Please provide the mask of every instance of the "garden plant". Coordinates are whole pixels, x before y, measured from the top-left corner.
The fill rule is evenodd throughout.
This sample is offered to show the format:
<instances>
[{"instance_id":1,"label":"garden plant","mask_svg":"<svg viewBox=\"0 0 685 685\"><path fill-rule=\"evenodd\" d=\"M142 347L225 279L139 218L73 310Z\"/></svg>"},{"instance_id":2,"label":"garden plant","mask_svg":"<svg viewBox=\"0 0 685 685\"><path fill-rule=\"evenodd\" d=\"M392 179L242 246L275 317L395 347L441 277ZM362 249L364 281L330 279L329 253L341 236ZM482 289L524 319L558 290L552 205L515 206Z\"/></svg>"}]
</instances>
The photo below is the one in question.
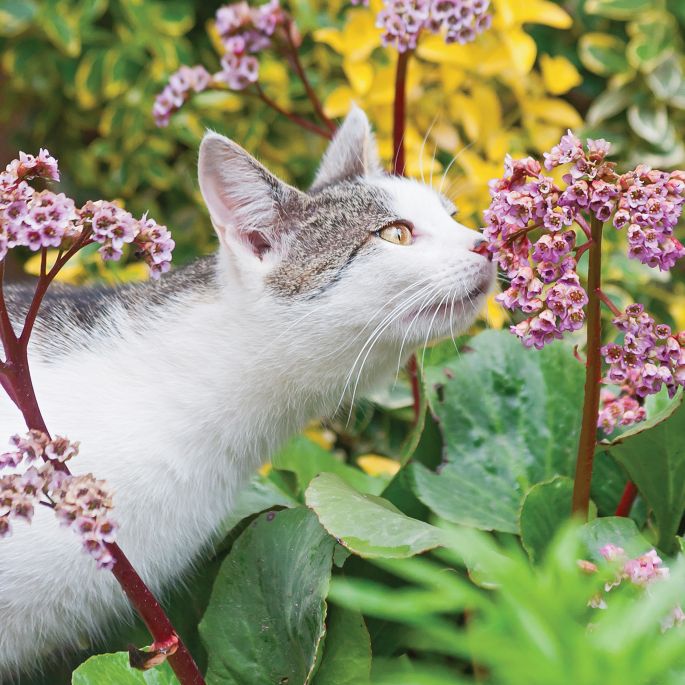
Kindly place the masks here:
<instances>
[{"instance_id":1,"label":"garden plant","mask_svg":"<svg viewBox=\"0 0 685 685\"><path fill-rule=\"evenodd\" d=\"M633 0L377 0L349 4L274 0L202 7L186 1L36 2L0 2L0 125L8 131L2 152L10 161L0 179L0 385L24 415L27 433L13 436L0 461L0 537L20 534L38 506L47 506L80 537L102 573L113 573L138 615L138 624L117 628L61 666L48 665L28 683L200 683L242 685L393 685L626 683L664 685L684 683L685 550L685 285L679 236L685 193L683 34L685 15L679 2ZM116 497L105 482L78 469L79 437L44 423L27 358L33 325L54 280L78 286L164 277L174 264L209 250L207 221L190 178L194 153L205 126L228 133L294 182L305 184L340 118L356 103L368 112L388 174L415 176L456 202L459 221L484 232L479 250L499 268L499 286L472 332L446 341L428 340L390 387L308 427L250 480L208 554L183 585L155 598L116 542ZM35 293L27 311L13 311L3 288L23 271L35 278Z\"/></svg>"}]
</instances>

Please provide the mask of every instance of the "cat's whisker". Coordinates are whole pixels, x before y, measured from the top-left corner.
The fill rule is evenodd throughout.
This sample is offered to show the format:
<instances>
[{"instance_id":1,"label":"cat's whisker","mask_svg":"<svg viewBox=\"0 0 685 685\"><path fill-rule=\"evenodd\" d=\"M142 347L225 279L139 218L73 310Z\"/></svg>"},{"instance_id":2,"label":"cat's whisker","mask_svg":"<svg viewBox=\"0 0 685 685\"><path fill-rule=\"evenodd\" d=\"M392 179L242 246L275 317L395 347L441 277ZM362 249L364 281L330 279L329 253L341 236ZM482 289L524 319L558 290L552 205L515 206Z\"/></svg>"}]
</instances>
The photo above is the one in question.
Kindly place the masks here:
<instances>
[{"instance_id":1,"label":"cat's whisker","mask_svg":"<svg viewBox=\"0 0 685 685\"><path fill-rule=\"evenodd\" d=\"M389 314L385 316L368 337L354 361L346 378L345 384L339 401L335 411L339 410L342 404L354 373L355 368L357 363L363 354L367 346L371 343L375 342L375 336L379 336L403 311L409 308L419 299L424 295L425 291L431 287L430 284L424 286L416 293L410 296L409 299L393 309ZM354 403L352 398L351 406Z\"/></svg>"},{"instance_id":2,"label":"cat's whisker","mask_svg":"<svg viewBox=\"0 0 685 685\"><path fill-rule=\"evenodd\" d=\"M442 193L443 186L446 179L449 171L452 166L459 158L462 154L470 149L474 144L473 140L472 142L462 148L452 159L443 173L440 187L438 192Z\"/></svg>"},{"instance_id":3,"label":"cat's whisker","mask_svg":"<svg viewBox=\"0 0 685 685\"><path fill-rule=\"evenodd\" d=\"M425 184L424 168L423 161L423 156L427 140L438 118L439 114L436 114L431 123L426 133L423 138L420 150L419 162L421 181Z\"/></svg>"}]
</instances>

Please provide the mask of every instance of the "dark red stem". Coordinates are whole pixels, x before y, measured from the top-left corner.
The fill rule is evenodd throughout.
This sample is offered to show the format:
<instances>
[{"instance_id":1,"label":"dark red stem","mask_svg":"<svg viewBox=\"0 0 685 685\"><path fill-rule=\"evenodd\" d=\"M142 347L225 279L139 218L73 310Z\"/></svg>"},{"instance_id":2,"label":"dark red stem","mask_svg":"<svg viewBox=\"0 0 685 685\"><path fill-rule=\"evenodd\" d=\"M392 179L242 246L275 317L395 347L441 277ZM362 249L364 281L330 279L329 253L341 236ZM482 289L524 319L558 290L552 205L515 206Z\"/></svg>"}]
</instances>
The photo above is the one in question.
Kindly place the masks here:
<instances>
[{"instance_id":1,"label":"dark red stem","mask_svg":"<svg viewBox=\"0 0 685 685\"><path fill-rule=\"evenodd\" d=\"M294 41L293 32L294 26L291 20L287 19L284 27L288 49L288 53L290 57L296 72L302 83L309 99L316 113L331 134L335 133L336 127L335 123L328 118L325 113L322 105L307 76L301 61L298 48Z\"/></svg>"},{"instance_id":2,"label":"dark red stem","mask_svg":"<svg viewBox=\"0 0 685 685\"><path fill-rule=\"evenodd\" d=\"M593 218L591 225L592 241L589 251L587 329L586 374L581 430L578 449L572 504L572 512L587 521L589 505L593 462L596 443L601 374L601 325L600 306L602 222Z\"/></svg>"},{"instance_id":3,"label":"dark red stem","mask_svg":"<svg viewBox=\"0 0 685 685\"><path fill-rule=\"evenodd\" d=\"M45 273L44 259L35 292L20 336L16 335L10 321L3 290L4 274L4 262L0 261L0 337L5 355L5 359L0 366L0 382L22 414L28 428L38 430L50 435L38 404L31 377L27 349L31 332L47 289L57 273L73 254L88 242L88 235L84 233L78 241L60 257L49 272ZM113 573L128 598L145 623L156 643L165 643L178 637L176 631L160 605L118 545L110 542L106 547L114 559ZM204 679L190 653L179 638L177 650L167 658L181 685L204 685ZM64 462L56 466L66 473L70 473Z\"/></svg>"},{"instance_id":4,"label":"dark red stem","mask_svg":"<svg viewBox=\"0 0 685 685\"><path fill-rule=\"evenodd\" d=\"M636 498L638 491L635 485L631 480L626 485L620 501L615 512L615 515L621 517L628 517L633 504Z\"/></svg>"},{"instance_id":5,"label":"dark red stem","mask_svg":"<svg viewBox=\"0 0 685 685\"><path fill-rule=\"evenodd\" d=\"M280 114L292 122L307 130L323 137L329 140L332 139L332 132L306 119L284 109L275 101L266 94L258 83L255 84L257 96L266 104Z\"/></svg>"},{"instance_id":6,"label":"dark red stem","mask_svg":"<svg viewBox=\"0 0 685 685\"><path fill-rule=\"evenodd\" d=\"M397 175L404 175L405 171L405 158L404 139L406 123L406 83L408 64L411 54L410 50L405 52L399 53L396 71L394 107L393 132L393 172Z\"/></svg>"},{"instance_id":7,"label":"dark red stem","mask_svg":"<svg viewBox=\"0 0 685 685\"><path fill-rule=\"evenodd\" d=\"M615 316L620 316L621 312L606 294L599 288L597 294L599 298L609 309Z\"/></svg>"}]
</instances>

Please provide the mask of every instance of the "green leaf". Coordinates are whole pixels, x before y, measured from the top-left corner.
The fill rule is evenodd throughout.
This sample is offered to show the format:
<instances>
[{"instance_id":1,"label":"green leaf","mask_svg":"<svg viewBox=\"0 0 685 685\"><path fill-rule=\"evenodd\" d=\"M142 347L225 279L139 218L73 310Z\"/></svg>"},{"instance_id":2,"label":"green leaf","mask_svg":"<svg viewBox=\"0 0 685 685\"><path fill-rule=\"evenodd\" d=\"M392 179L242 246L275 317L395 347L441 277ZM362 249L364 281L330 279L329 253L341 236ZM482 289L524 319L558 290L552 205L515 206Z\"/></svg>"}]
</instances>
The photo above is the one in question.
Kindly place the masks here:
<instances>
[{"instance_id":1,"label":"green leaf","mask_svg":"<svg viewBox=\"0 0 685 685\"><path fill-rule=\"evenodd\" d=\"M617 461L624 466L629 476L654 513L658 530L658 546L666 552L672 552L675 547L675 536L685 509L685 412L682 393L676 402L650 420L623 434L605 447Z\"/></svg>"},{"instance_id":2,"label":"green leaf","mask_svg":"<svg viewBox=\"0 0 685 685\"><path fill-rule=\"evenodd\" d=\"M585 11L590 14L594 14L614 19L627 19L635 16L653 7L653 0L588 0L585 4Z\"/></svg>"},{"instance_id":3,"label":"green leaf","mask_svg":"<svg viewBox=\"0 0 685 685\"><path fill-rule=\"evenodd\" d=\"M84 109L92 109L100 100L102 93L104 70L105 50L90 50L84 54L75 73L75 86L77 99L80 106Z\"/></svg>"},{"instance_id":4,"label":"green leaf","mask_svg":"<svg viewBox=\"0 0 685 685\"><path fill-rule=\"evenodd\" d=\"M641 138L653 144L659 144L668 133L669 122L667 109L663 106L654 106L650 103L632 104L628 110L628 122L635 133Z\"/></svg>"},{"instance_id":5,"label":"green leaf","mask_svg":"<svg viewBox=\"0 0 685 685\"><path fill-rule=\"evenodd\" d=\"M426 372L429 404L441 427L445 449L445 462L435 473L416 463L409 465L418 499L446 520L483 529L519 533L519 511L523 495L534 484L557 475L571 475L574 470L581 413L584 374L569 345L559 342L538 351L524 348L509 332L486 331L474 338L469 345L473 350L437 367L427 367Z\"/></svg>"},{"instance_id":6,"label":"green leaf","mask_svg":"<svg viewBox=\"0 0 685 685\"><path fill-rule=\"evenodd\" d=\"M633 67L645 73L649 73L674 52L677 38L677 25L671 14L656 11L644 15L638 20L630 23L627 28L628 32L631 36L626 52L627 59Z\"/></svg>"},{"instance_id":7,"label":"green leaf","mask_svg":"<svg viewBox=\"0 0 685 685\"><path fill-rule=\"evenodd\" d=\"M382 498L357 492L334 474L324 473L314 479L307 490L305 497L307 505L315 512L324 528L344 546L356 554L368 558L378 557L401 558L415 555L440 545L442 540L442 532L432 525L406 516L393 505Z\"/></svg>"},{"instance_id":8,"label":"green leaf","mask_svg":"<svg viewBox=\"0 0 685 685\"><path fill-rule=\"evenodd\" d=\"M222 565L215 583L208 608L200 624L200 632L209 656L207 681L215 685L258 685L288 683L310 683L321 641L325 635L326 598L330 577L334 542L321 527L313 513L302 507L260 515L240 536Z\"/></svg>"},{"instance_id":9,"label":"green leaf","mask_svg":"<svg viewBox=\"0 0 685 685\"><path fill-rule=\"evenodd\" d=\"M124 652L105 654L91 657L77 668L72 675L71 685L178 685L178 681L167 661L160 666L146 671L142 671L130 668L128 654Z\"/></svg>"},{"instance_id":10,"label":"green leaf","mask_svg":"<svg viewBox=\"0 0 685 685\"><path fill-rule=\"evenodd\" d=\"M658 98L667 100L676 96L683 85L683 76L681 67L677 58L669 58L658 66L650 73L646 75L646 81L652 91Z\"/></svg>"},{"instance_id":11,"label":"green leaf","mask_svg":"<svg viewBox=\"0 0 685 685\"><path fill-rule=\"evenodd\" d=\"M65 10L64 0L43 0L40 5L40 11L38 15L38 20L43 30L51 42L66 55L70 57L77 57L81 52L81 37L79 32L78 15L72 11Z\"/></svg>"},{"instance_id":12,"label":"green leaf","mask_svg":"<svg viewBox=\"0 0 685 685\"><path fill-rule=\"evenodd\" d=\"M334 473L357 490L374 494L380 494L387 483L386 479L369 476L359 469L348 465L323 448L304 436L300 435L291 440L284 449L275 456L272 463L275 469L291 471L296 474L300 490L304 491L315 476L324 472Z\"/></svg>"},{"instance_id":13,"label":"green leaf","mask_svg":"<svg viewBox=\"0 0 685 685\"><path fill-rule=\"evenodd\" d=\"M371 666L371 646L370 637L361 613L335 606L329 612L325 644L320 666L313 681L313 685L368 685Z\"/></svg>"},{"instance_id":14,"label":"green leaf","mask_svg":"<svg viewBox=\"0 0 685 685\"><path fill-rule=\"evenodd\" d=\"M599 33L587 33L582 35L578 43L578 53L582 63L590 71L601 76L609 76L628 71L630 67L625 54L626 44L617 37L609 34Z\"/></svg>"},{"instance_id":15,"label":"green leaf","mask_svg":"<svg viewBox=\"0 0 685 685\"><path fill-rule=\"evenodd\" d=\"M633 520L625 517L604 517L593 520L582 527L580 537L587 549L589 558L595 562L604 560L599 551L603 546L610 543L622 547L631 558L637 556L652 548L648 541L643 537Z\"/></svg>"},{"instance_id":16,"label":"green leaf","mask_svg":"<svg viewBox=\"0 0 685 685\"><path fill-rule=\"evenodd\" d=\"M565 476L558 476L548 481L536 484L529 490L524 499L520 515L520 527L522 543L531 560L536 563L541 561L547 546L562 523L570 518L573 487L573 480Z\"/></svg>"},{"instance_id":17,"label":"green leaf","mask_svg":"<svg viewBox=\"0 0 685 685\"><path fill-rule=\"evenodd\" d=\"M230 532L239 522L248 517L275 507L282 507L289 508L296 507L299 503L292 497L282 490L271 479L256 475L238 494L228 517L222 522L221 527L225 534Z\"/></svg>"},{"instance_id":18,"label":"green leaf","mask_svg":"<svg viewBox=\"0 0 685 685\"><path fill-rule=\"evenodd\" d=\"M588 125L594 126L607 120L626 109L631 103L633 99L633 94L630 88L627 87L618 89L609 89L603 92L594 100L587 113L586 120Z\"/></svg>"},{"instance_id":19,"label":"green leaf","mask_svg":"<svg viewBox=\"0 0 685 685\"><path fill-rule=\"evenodd\" d=\"M13 36L19 34L30 25L37 11L36 3L31 0L0 0L0 36Z\"/></svg>"}]
</instances>

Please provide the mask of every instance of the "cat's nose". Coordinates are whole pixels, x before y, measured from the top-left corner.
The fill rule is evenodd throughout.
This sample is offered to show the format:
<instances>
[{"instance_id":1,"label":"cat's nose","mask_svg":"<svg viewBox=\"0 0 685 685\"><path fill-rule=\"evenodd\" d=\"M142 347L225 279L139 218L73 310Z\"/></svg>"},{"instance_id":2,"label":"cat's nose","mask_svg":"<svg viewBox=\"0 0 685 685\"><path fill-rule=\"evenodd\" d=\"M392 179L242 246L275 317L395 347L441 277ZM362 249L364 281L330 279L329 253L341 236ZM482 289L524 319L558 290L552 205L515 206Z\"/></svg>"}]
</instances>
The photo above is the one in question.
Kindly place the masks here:
<instances>
[{"instance_id":1,"label":"cat's nose","mask_svg":"<svg viewBox=\"0 0 685 685\"><path fill-rule=\"evenodd\" d=\"M485 257L490 261L492 260L492 253L487 249L488 241L482 238L477 238L475 241L471 251Z\"/></svg>"}]
</instances>

